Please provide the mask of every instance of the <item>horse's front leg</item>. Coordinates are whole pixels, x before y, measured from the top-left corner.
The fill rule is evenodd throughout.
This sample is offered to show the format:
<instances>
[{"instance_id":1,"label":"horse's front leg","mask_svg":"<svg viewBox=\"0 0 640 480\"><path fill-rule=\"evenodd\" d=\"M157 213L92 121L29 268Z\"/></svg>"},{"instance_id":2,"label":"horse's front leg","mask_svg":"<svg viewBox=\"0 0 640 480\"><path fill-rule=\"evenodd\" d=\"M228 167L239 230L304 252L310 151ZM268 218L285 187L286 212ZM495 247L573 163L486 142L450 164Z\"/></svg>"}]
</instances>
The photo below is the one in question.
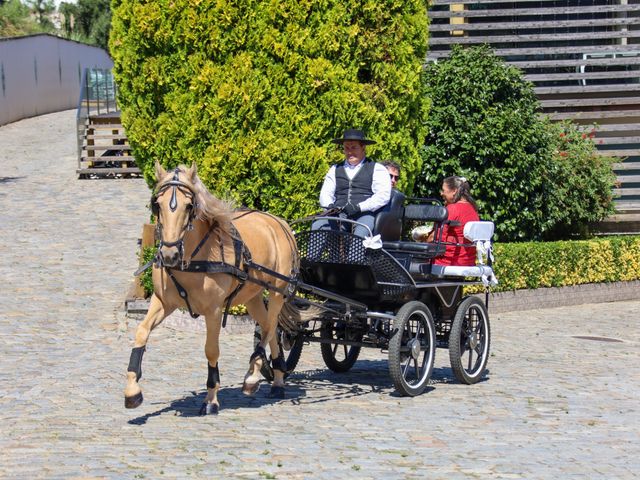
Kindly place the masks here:
<instances>
[{"instance_id":1,"label":"horse's front leg","mask_svg":"<svg viewBox=\"0 0 640 480\"><path fill-rule=\"evenodd\" d=\"M134 344L130 357L129 365L127 371L127 385L124 392L126 408L136 408L142 404L143 398L142 392L138 382L140 380L142 373L141 367L143 354L151 331L162 322L162 320L172 311L166 311L162 303L154 293L151 298L148 311L144 319L138 326L136 330Z\"/></svg>"},{"instance_id":2,"label":"horse's front leg","mask_svg":"<svg viewBox=\"0 0 640 480\"><path fill-rule=\"evenodd\" d=\"M220 406L217 396L220 386L220 376L218 366L218 361L220 352L219 347L219 338L221 327L221 319L222 313L220 309L216 309L214 312L206 315L206 336L205 353L208 363L207 394L206 398L200 410L200 415L218 414Z\"/></svg>"},{"instance_id":3,"label":"horse's front leg","mask_svg":"<svg viewBox=\"0 0 640 480\"><path fill-rule=\"evenodd\" d=\"M268 362L265 347L269 344L271 352L274 379L269 396L276 398L284 398L284 375L286 368L280 350L276 333L278 315L284 302L283 296L271 292L269 300L269 309L265 308L262 298L259 296L246 303L248 313L259 323L261 330L261 339L250 359L249 369L245 377L242 392L248 395L255 394L259 387L259 382L262 377L260 371L264 363Z\"/></svg>"}]
</instances>

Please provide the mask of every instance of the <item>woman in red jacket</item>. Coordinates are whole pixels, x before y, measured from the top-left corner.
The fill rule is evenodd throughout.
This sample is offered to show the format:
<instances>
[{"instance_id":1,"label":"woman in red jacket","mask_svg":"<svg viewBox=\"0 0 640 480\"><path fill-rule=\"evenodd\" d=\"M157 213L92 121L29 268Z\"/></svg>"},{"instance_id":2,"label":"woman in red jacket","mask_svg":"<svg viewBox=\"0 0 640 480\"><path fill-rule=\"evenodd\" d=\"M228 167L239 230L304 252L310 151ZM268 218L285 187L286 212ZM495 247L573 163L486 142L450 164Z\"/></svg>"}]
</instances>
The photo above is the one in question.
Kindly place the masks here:
<instances>
[{"instance_id":1,"label":"woman in red jacket","mask_svg":"<svg viewBox=\"0 0 640 480\"><path fill-rule=\"evenodd\" d=\"M465 177L451 176L443 180L441 193L448 211L448 220L457 224L453 225L445 224L442 239L448 243L444 256L436 258L433 264L440 265L463 266L474 266L476 261L476 248L471 246L451 245L454 243L458 244L469 243L463 236L464 227L467 222L479 220L476 204L470 193L470 186Z\"/></svg>"}]
</instances>

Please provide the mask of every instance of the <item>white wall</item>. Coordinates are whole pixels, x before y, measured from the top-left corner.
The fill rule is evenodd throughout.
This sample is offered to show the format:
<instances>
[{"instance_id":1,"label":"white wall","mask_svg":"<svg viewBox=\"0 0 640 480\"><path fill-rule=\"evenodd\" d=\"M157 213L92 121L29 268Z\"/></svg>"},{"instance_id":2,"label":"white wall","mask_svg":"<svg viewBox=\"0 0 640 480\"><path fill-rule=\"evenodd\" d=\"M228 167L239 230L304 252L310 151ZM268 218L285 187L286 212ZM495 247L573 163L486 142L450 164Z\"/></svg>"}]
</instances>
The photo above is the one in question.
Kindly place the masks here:
<instances>
[{"instance_id":1,"label":"white wall","mask_svg":"<svg viewBox=\"0 0 640 480\"><path fill-rule=\"evenodd\" d=\"M100 48L46 34L0 39L0 125L26 118L52 112L76 108L79 99L81 78L84 68L99 68L112 69L113 63L107 52Z\"/></svg>"}]
</instances>

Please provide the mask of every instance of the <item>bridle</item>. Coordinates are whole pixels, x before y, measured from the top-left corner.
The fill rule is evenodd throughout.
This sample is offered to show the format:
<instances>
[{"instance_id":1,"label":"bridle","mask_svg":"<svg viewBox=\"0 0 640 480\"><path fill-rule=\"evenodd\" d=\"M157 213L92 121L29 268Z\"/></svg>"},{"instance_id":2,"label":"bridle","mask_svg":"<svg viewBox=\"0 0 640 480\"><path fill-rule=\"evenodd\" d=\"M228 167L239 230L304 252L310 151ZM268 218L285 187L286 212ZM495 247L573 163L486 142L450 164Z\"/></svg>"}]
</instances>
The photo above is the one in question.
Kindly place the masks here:
<instances>
[{"instance_id":1,"label":"bridle","mask_svg":"<svg viewBox=\"0 0 640 480\"><path fill-rule=\"evenodd\" d=\"M197 196L192 187L179 179L180 168L176 168L172 179L158 186L151 198L151 209L153 214L156 218L156 234L159 239L158 254L157 261L163 265L162 251L162 247L177 247L179 252L180 262L183 263L184 255L184 238L187 231L193 230L193 220L195 219L197 210ZM162 195L169 189L172 189L169 205L169 209L174 212L178 209L177 192L179 191L192 201L186 207L189 211L189 215L186 223L182 228L179 237L176 241L168 242L163 239L163 228L158 201L158 197Z\"/></svg>"}]
</instances>

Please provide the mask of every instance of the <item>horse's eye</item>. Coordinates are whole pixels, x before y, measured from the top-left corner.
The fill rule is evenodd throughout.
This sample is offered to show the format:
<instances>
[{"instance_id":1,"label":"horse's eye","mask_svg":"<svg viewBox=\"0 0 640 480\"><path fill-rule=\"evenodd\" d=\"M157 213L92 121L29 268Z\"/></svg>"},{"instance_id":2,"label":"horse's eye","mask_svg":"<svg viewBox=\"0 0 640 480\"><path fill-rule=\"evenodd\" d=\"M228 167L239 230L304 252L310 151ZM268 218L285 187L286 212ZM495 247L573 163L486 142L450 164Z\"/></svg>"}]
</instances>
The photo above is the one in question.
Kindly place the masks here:
<instances>
[{"instance_id":1,"label":"horse's eye","mask_svg":"<svg viewBox=\"0 0 640 480\"><path fill-rule=\"evenodd\" d=\"M193 209L193 205L192 203L188 203L185 208L189 211L191 211Z\"/></svg>"}]
</instances>

